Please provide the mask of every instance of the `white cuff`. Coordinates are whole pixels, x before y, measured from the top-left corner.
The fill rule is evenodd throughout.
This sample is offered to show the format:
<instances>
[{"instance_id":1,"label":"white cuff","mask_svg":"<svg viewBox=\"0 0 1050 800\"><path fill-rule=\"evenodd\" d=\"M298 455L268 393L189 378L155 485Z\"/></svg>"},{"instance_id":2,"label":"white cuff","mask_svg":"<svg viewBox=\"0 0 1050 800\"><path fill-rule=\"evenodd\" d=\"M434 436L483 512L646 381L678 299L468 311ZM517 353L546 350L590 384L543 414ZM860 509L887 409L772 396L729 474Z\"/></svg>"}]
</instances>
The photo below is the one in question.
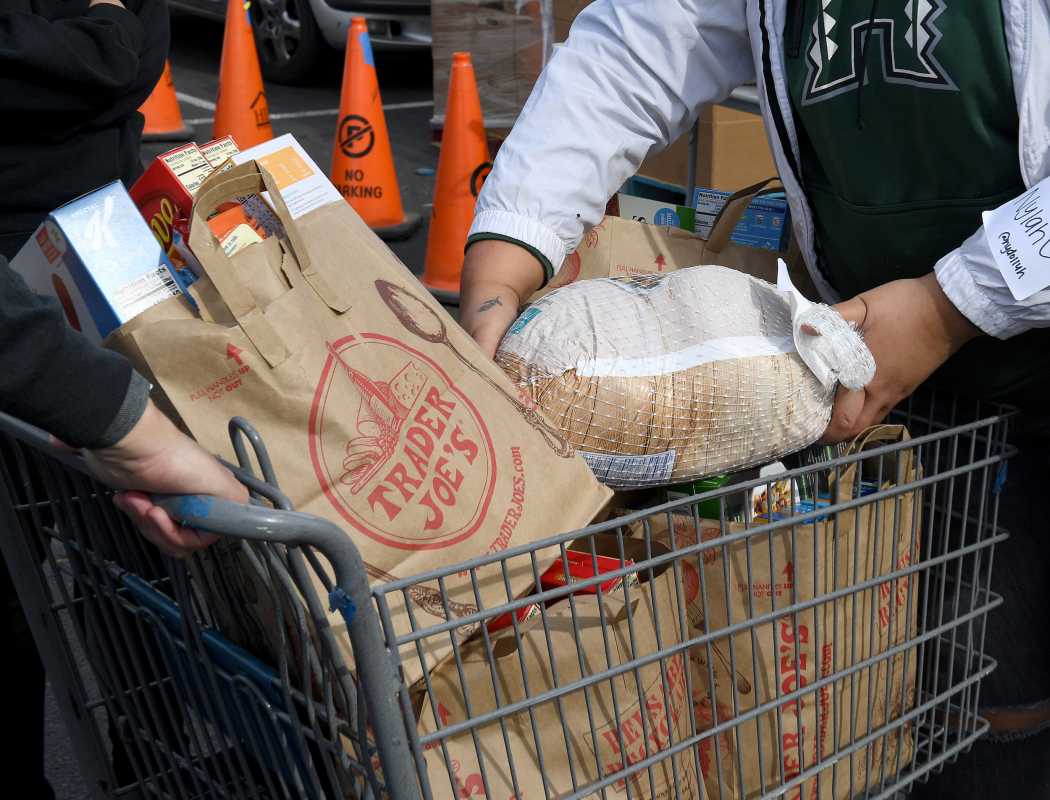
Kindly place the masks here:
<instances>
[{"instance_id":1,"label":"white cuff","mask_svg":"<svg viewBox=\"0 0 1050 800\"><path fill-rule=\"evenodd\" d=\"M1002 310L975 282L959 249L956 249L940 260L935 268L936 277L946 296L967 319L985 333L1000 339L1007 339L1023 332L1029 328L1022 320L1013 318Z\"/></svg>"},{"instance_id":2,"label":"white cuff","mask_svg":"<svg viewBox=\"0 0 1050 800\"><path fill-rule=\"evenodd\" d=\"M568 253L565 243L550 227L532 218L505 211L492 209L477 212L467 237L483 233L497 234L519 241L536 249L550 262L553 273L556 274Z\"/></svg>"}]
</instances>

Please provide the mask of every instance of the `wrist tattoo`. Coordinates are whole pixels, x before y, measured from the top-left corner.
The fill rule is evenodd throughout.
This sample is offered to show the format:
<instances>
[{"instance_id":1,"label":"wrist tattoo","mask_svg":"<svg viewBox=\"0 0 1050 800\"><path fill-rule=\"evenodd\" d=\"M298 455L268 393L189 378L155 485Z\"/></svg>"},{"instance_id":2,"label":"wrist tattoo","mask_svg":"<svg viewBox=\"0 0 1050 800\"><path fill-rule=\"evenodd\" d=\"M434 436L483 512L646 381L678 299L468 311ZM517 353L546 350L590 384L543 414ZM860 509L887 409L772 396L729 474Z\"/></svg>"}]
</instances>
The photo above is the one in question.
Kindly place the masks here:
<instances>
[{"instance_id":1,"label":"wrist tattoo","mask_svg":"<svg viewBox=\"0 0 1050 800\"><path fill-rule=\"evenodd\" d=\"M498 305L501 306L503 305L501 298L497 296L484 301L477 309L478 313L483 313Z\"/></svg>"}]
</instances>

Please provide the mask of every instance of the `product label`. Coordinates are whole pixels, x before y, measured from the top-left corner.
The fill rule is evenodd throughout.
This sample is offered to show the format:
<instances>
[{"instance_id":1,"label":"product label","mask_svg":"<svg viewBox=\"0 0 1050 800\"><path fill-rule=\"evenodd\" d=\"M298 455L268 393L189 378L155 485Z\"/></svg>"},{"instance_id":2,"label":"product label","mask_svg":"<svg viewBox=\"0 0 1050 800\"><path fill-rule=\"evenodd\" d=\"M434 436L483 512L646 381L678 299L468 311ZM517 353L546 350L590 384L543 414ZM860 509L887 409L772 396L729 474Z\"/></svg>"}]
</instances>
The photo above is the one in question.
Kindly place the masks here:
<instances>
[{"instance_id":1,"label":"product label","mask_svg":"<svg viewBox=\"0 0 1050 800\"><path fill-rule=\"evenodd\" d=\"M115 291L112 298L118 313L123 319L130 319L157 304L181 292L169 269L162 267L152 270L136 278Z\"/></svg>"},{"instance_id":2,"label":"product label","mask_svg":"<svg viewBox=\"0 0 1050 800\"><path fill-rule=\"evenodd\" d=\"M344 202L339 192L296 140L291 135L287 134L234 155L232 160L239 165L255 160L272 175L291 216L296 219L316 209L334 202Z\"/></svg>"},{"instance_id":3,"label":"product label","mask_svg":"<svg viewBox=\"0 0 1050 800\"><path fill-rule=\"evenodd\" d=\"M227 257L231 257L238 252L251 244L258 243L263 241L257 232L248 224L242 223L234 228L222 238L221 243L223 250Z\"/></svg>"},{"instance_id":4,"label":"product label","mask_svg":"<svg viewBox=\"0 0 1050 800\"><path fill-rule=\"evenodd\" d=\"M199 148L201 152L213 168L217 168L238 153L239 149L231 136L226 137L206 143Z\"/></svg>"},{"instance_id":5,"label":"product label","mask_svg":"<svg viewBox=\"0 0 1050 800\"><path fill-rule=\"evenodd\" d=\"M213 167L195 144L190 144L163 154L159 157L191 195L194 194L207 177L211 174Z\"/></svg>"},{"instance_id":6,"label":"product label","mask_svg":"<svg viewBox=\"0 0 1050 800\"><path fill-rule=\"evenodd\" d=\"M996 264L1015 300L1022 301L1050 286L1050 177L1042 181L1020 197L1007 203L995 210L983 213L985 236Z\"/></svg>"},{"instance_id":7,"label":"product label","mask_svg":"<svg viewBox=\"0 0 1050 800\"><path fill-rule=\"evenodd\" d=\"M626 487L642 484L669 482L676 460L676 450L670 450L659 454L640 456L612 455L581 451L576 451L585 460L597 479L608 486L617 487Z\"/></svg>"},{"instance_id":8,"label":"product label","mask_svg":"<svg viewBox=\"0 0 1050 800\"><path fill-rule=\"evenodd\" d=\"M539 308L533 307L525 310L513 324L509 330L508 335L516 335L521 333L529 323L539 315L543 310Z\"/></svg>"},{"instance_id":9,"label":"product label","mask_svg":"<svg viewBox=\"0 0 1050 800\"><path fill-rule=\"evenodd\" d=\"M481 528L492 502L497 473L495 451L489 432L477 409L436 362L400 341L384 335L367 333L329 343L329 355L317 386L310 421L309 443L315 472L324 493L343 518L366 535L390 547L413 550L444 548L468 539Z\"/></svg>"}]
</instances>

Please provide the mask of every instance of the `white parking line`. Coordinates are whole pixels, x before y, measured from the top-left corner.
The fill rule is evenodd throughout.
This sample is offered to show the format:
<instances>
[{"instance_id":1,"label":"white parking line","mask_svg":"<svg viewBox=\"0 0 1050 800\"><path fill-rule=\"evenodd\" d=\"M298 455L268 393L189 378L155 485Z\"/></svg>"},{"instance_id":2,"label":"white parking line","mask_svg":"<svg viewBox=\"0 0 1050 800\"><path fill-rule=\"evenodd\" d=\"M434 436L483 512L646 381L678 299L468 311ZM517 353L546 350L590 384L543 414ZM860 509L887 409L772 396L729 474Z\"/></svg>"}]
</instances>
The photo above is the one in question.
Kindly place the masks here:
<instances>
[{"instance_id":1,"label":"white parking line","mask_svg":"<svg viewBox=\"0 0 1050 800\"><path fill-rule=\"evenodd\" d=\"M276 113L270 115L270 120L283 120L318 117L333 116L340 114L338 108L321 109ZM408 109L432 107L434 101L426 100L387 104L383 106L385 112ZM214 111L215 107L212 103L177 92L177 98L191 105ZM209 116L184 120L187 124L194 125L212 122L214 118Z\"/></svg>"},{"instance_id":2,"label":"white parking line","mask_svg":"<svg viewBox=\"0 0 1050 800\"><path fill-rule=\"evenodd\" d=\"M178 100L192 106L212 111L216 108L215 103L180 92L176 92L176 96Z\"/></svg>"}]
</instances>

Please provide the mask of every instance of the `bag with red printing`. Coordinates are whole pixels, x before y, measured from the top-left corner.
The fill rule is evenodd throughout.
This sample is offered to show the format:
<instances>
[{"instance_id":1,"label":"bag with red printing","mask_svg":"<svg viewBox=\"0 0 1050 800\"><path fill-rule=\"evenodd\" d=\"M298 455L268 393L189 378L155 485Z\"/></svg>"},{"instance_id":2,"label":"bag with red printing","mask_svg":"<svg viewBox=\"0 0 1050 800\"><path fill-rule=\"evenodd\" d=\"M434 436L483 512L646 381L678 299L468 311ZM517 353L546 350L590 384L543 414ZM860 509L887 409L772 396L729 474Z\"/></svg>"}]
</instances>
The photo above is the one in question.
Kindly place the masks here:
<instances>
[{"instance_id":1,"label":"bag with red printing","mask_svg":"<svg viewBox=\"0 0 1050 800\"><path fill-rule=\"evenodd\" d=\"M471 797L506 798L565 797L626 771L632 772L585 796L701 800L705 797L692 748L668 752L692 736L686 653L680 650L584 687L587 678L672 649L681 641L681 620L672 569L641 571L634 580L603 583L601 592L583 590L547 608L544 619L535 615L513 628L484 636L474 636L460 647L459 659L450 656L431 673L419 715L420 732L427 735L528 700L531 709L503 713L500 719L436 740L425 753L431 789L436 800ZM615 558L619 568L667 552L657 544L649 554L638 540L624 540L624 561L620 561L617 539L601 533L593 538L598 557ZM548 573L547 586L572 584L563 571ZM557 701L538 702L539 696L559 689L564 692ZM592 556L591 542L580 540L577 552ZM606 572L601 562L586 577ZM637 765L651 757L655 761L649 769Z\"/></svg>"},{"instance_id":2,"label":"bag with red printing","mask_svg":"<svg viewBox=\"0 0 1050 800\"><path fill-rule=\"evenodd\" d=\"M195 291L201 318L174 304L120 331L111 344L127 354L160 388L188 431L207 449L235 461L226 425L240 415L254 423L268 446L280 484L298 510L325 517L340 526L359 549L374 582L388 581L524 544L588 524L609 498L585 465L535 411L522 403L508 380L333 189L293 142L265 157L210 177L197 193L189 240L206 273ZM507 585L499 563L478 569L478 595L466 575L448 577L443 599L435 582L389 595L395 634L411 630L406 603L411 603L417 629L468 613L507 601L533 585L533 565L528 557L508 562ZM265 655L283 645L276 629L281 616L258 568L235 547L216 547L206 552L211 576L227 597L216 609L222 629L239 633L240 643ZM226 202L266 191L284 230L227 256L206 222ZM448 651L449 637L431 637L421 659L412 644L402 652L406 680L413 681ZM329 619L337 634L346 628L337 611ZM539 554L541 567L552 562L556 550ZM338 636L350 659L348 637Z\"/></svg>"}]
</instances>

